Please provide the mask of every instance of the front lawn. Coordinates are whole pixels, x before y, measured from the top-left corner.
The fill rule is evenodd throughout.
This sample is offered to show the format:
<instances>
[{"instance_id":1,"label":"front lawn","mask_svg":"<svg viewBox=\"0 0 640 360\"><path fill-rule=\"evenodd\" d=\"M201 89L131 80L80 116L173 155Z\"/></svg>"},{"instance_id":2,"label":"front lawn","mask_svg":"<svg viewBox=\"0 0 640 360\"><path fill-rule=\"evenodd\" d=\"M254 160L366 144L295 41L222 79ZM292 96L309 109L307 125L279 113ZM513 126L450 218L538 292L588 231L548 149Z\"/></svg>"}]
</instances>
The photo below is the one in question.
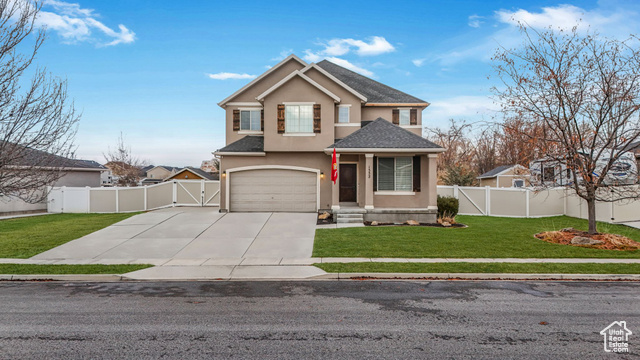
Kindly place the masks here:
<instances>
[{"instance_id":1,"label":"front lawn","mask_svg":"<svg viewBox=\"0 0 640 360\"><path fill-rule=\"evenodd\" d=\"M28 258L45 251L53 248L101 229L137 214L138 213L121 213L117 214L56 214L0 220L0 258Z\"/></svg>"},{"instance_id":2,"label":"front lawn","mask_svg":"<svg viewBox=\"0 0 640 360\"><path fill-rule=\"evenodd\" d=\"M457 216L457 222L469 225L467 228L409 227L370 227L330 229L316 229L313 257L354 257L377 258L383 257L404 258L640 258L640 250L630 251L602 250L554 244L548 243L533 237L535 233L571 227L584 230L589 228L586 220L564 216L544 218L508 218L477 216ZM598 223L598 231L619 234L640 242L640 230L621 225Z\"/></svg>"},{"instance_id":3,"label":"front lawn","mask_svg":"<svg viewBox=\"0 0 640 360\"><path fill-rule=\"evenodd\" d=\"M78 274L86 275L87 274L122 274L147 268L154 266L152 265L143 264L141 265L103 265L99 264L83 265L47 265L25 264L0 264L0 274L25 275L30 275L34 274L43 275Z\"/></svg>"},{"instance_id":4,"label":"front lawn","mask_svg":"<svg viewBox=\"0 0 640 360\"><path fill-rule=\"evenodd\" d=\"M331 273L509 273L546 274L640 274L640 264L587 264L581 263L577 264L561 263L473 263L463 262L441 263L378 263L369 262L365 263L325 263L313 265Z\"/></svg>"}]
</instances>

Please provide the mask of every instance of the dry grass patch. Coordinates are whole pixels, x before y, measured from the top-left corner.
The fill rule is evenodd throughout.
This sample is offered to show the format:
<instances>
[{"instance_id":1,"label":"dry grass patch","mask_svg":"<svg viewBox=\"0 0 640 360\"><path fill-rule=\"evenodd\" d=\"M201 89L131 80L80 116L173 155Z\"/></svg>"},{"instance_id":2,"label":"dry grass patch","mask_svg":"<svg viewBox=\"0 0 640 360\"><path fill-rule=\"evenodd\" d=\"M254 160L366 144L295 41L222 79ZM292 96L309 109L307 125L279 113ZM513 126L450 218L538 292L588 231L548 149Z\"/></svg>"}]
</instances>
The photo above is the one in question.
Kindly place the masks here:
<instances>
[{"instance_id":1,"label":"dry grass patch","mask_svg":"<svg viewBox=\"0 0 640 360\"><path fill-rule=\"evenodd\" d=\"M557 231L551 231L543 232L533 235L539 239L550 243L607 250L636 250L640 249L640 242L635 241L623 235L602 233L594 234L589 234L588 232L577 230L572 228L568 228ZM584 244L575 240L577 238L596 240L597 244Z\"/></svg>"}]
</instances>

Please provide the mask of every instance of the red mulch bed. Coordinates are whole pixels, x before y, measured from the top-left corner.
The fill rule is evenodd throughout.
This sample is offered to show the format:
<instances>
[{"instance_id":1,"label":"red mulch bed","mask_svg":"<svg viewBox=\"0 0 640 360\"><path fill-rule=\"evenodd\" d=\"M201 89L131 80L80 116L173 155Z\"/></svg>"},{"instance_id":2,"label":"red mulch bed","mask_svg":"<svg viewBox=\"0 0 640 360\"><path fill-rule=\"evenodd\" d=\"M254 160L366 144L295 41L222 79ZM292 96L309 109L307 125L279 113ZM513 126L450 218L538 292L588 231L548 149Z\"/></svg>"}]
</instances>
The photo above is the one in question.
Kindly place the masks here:
<instances>
[{"instance_id":1,"label":"red mulch bed","mask_svg":"<svg viewBox=\"0 0 640 360\"><path fill-rule=\"evenodd\" d=\"M600 233L591 235L587 232L574 229L564 229L560 231L551 231L539 233L534 235L538 239L551 243L574 246L610 250L636 250L640 249L640 243L622 235L612 234L604 234ZM575 236L585 237L605 242L601 244L591 245L586 245L572 244L571 241Z\"/></svg>"}]
</instances>

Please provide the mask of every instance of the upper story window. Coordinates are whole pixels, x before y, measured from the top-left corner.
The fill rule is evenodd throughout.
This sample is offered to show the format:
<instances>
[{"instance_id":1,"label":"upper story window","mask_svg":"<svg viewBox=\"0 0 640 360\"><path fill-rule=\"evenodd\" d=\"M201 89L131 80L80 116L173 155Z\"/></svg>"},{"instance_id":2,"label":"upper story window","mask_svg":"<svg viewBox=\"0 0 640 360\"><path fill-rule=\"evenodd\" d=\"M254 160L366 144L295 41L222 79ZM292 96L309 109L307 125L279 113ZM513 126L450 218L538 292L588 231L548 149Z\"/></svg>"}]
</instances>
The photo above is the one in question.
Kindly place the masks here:
<instances>
[{"instance_id":1,"label":"upper story window","mask_svg":"<svg viewBox=\"0 0 640 360\"><path fill-rule=\"evenodd\" d=\"M399 125L410 125L410 109L400 109L399 112Z\"/></svg>"},{"instance_id":2,"label":"upper story window","mask_svg":"<svg viewBox=\"0 0 640 360\"><path fill-rule=\"evenodd\" d=\"M344 106L338 106L338 123L349 123L350 121L350 106L346 106L342 105Z\"/></svg>"},{"instance_id":3,"label":"upper story window","mask_svg":"<svg viewBox=\"0 0 640 360\"><path fill-rule=\"evenodd\" d=\"M378 179L377 189L380 191L412 191L413 185L413 161L412 157L394 157L382 158L378 158Z\"/></svg>"},{"instance_id":4,"label":"upper story window","mask_svg":"<svg viewBox=\"0 0 640 360\"><path fill-rule=\"evenodd\" d=\"M240 131L261 131L261 110L240 110Z\"/></svg>"},{"instance_id":5,"label":"upper story window","mask_svg":"<svg viewBox=\"0 0 640 360\"><path fill-rule=\"evenodd\" d=\"M304 105L285 105L285 133L313 133L313 104Z\"/></svg>"}]
</instances>

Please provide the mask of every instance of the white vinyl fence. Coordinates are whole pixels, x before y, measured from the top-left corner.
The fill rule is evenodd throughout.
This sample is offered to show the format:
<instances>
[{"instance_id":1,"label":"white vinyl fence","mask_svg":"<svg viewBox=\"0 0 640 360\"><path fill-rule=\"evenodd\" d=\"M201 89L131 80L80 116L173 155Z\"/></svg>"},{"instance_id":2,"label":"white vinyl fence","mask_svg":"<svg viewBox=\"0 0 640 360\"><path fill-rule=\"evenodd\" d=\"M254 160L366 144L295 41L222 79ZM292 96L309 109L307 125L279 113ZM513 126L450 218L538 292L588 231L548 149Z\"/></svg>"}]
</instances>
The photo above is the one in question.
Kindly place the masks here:
<instances>
[{"instance_id":1,"label":"white vinyl fence","mask_svg":"<svg viewBox=\"0 0 640 360\"><path fill-rule=\"evenodd\" d=\"M175 180L154 185L137 187L102 187L98 188L84 187L55 187L51 189L48 198L48 212L55 213L111 213L143 211L176 206L219 206L220 188L219 181L191 180Z\"/></svg>"},{"instance_id":2,"label":"white vinyl fence","mask_svg":"<svg viewBox=\"0 0 640 360\"><path fill-rule=\"evenodd\" d=\"M527 218L566 215L586 219L588 216L586 202L566 188L556 188L539 191L523 188L460 187L456 186L438 186L438 196L453 196L459 200L459 215L478 215L508 217L522 217ZM613 202L598 202L596 206L596 215L598 221L613 223L635 221L640 221L640 200L632 201L625 200Z\"/></svg>"}]
</instances>

